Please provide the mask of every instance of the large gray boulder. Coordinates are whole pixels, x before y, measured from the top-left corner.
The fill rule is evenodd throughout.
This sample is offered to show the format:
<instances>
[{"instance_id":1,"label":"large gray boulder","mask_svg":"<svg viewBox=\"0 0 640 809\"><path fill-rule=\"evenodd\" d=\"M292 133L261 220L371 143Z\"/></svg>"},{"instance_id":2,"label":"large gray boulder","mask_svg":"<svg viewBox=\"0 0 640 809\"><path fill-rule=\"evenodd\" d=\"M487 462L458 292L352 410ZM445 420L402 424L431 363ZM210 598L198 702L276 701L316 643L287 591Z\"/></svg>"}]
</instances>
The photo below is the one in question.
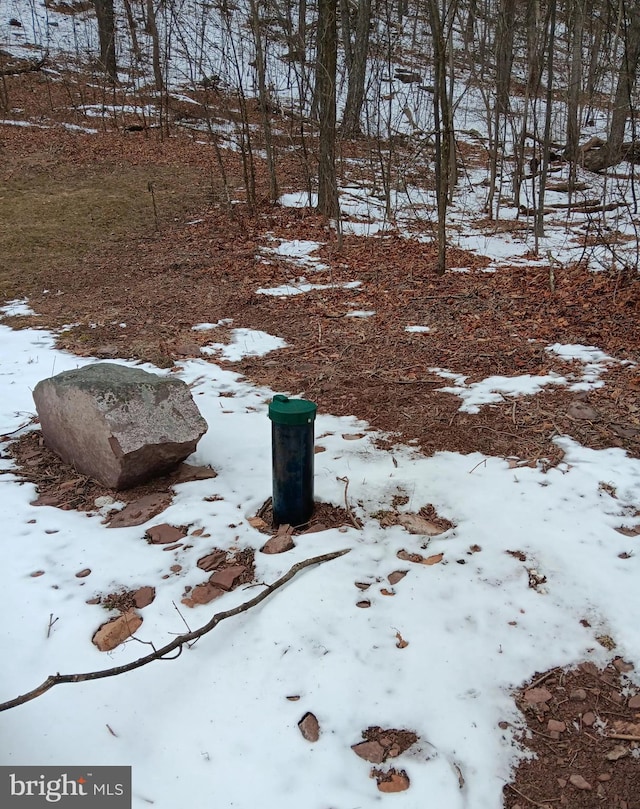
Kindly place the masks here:
<instances>
[{"instance_id":1,"label":"large gray boulder","mask_svg":"<svg viewBox=\"0 0 640 809\"><path fill-rule=\"evenodd\" d=\"M46 445L55 451L65 462L110 488L125 489L169 471L194 451L207 426L194 402L188 387L183 381L112 363L104 362L65 372L39 382L32 392Z\"/></svg>"}]
</instances>

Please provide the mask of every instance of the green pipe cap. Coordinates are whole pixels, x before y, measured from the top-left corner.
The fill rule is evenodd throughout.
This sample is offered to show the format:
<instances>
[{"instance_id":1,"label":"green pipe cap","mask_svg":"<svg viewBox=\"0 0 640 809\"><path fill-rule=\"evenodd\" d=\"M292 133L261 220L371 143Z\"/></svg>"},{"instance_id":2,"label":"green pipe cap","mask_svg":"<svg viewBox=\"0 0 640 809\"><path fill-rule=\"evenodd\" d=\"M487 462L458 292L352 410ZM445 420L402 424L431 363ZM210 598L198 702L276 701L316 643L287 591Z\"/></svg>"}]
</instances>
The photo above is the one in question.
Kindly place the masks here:
<instances>
[{"instance_id":1,"label":"green pipe cap","mask_svg":"<svg viewBox=\"0 0 640 809\"><path fill-rule=\"evenodd\" d=\"M269 406L268 416L275 424L292 425L302 425L312 423L315 419L317 409L317 405L309 400L301 399L291 399L285 395L276 394Z\"/></svg>"}]
</instances>

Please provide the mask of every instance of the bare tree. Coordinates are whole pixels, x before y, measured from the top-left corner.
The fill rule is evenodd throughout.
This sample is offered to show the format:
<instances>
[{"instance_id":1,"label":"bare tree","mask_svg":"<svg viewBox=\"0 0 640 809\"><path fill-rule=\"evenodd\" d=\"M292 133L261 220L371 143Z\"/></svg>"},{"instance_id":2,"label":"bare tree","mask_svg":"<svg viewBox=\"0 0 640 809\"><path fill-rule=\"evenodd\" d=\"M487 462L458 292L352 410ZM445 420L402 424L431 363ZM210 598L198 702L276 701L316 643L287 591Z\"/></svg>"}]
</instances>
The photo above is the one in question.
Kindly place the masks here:
<instances>
[{"instance_id":1,"label":"bare tree","mask_svg":"<svg viewBox=\"0 0 640 809\"><path fill-rule=\"evenodd\" d=\"M332 218L337 217L339 213L335 159L336 121L336 92L337 44L336 0L318 0L318 23L315 97L316 95L319 124L318 209L319 213Z\"/></svg>"},{"instance_id":2,"label":"bare tree","mask_svg":"<svg viewBox=\"0 0 640 809\"><path fill-rule=\"evenodd\" d=\"M117 79L117 69L115 43L115 23L114 0L94 0L94 3L98 25L98 30L100 50L100 64L107 75L115 82Z\"/></svg>"},{"instance_id":3,"label":"bare tree","mask_svg":"<svg viewBox=\"0 0 640 809\"><path fill-rule=\"evenodd\" d=\"M629 151L633 151L632 143L625 148L624 138L627 121L633 109L632 99L636 84L636 74L640 57L640 2L635 0L631 3L623 2L620 5L623 52L620 65L607 143L600 148L591 150L584 154L584 165L591 170L600 171L621 161Z\"/></svg>"},{"instance_id":4,"label":"bare tree","mask_svg":"<svg viewBox=\"0 0 640 809\"><path fill-rule=\"evenodd\" d=\"M456 163L451 87L447 82L448 43L449 39L448 30L452 19L455 0L448 6L444 1L442 9L438 5L438 0L427 0L428 17L433 43L434 74L435 78L433 98L435 130L435 170L438 223L438 250L437 271L438 275L443 275L446 268L447 213L450 196L453 190L453 178L451 162Z\"/></svg>"},{"instance_id":5,"label":"bare tree","mask_svg":"<svg viewBox=\"0 0 640 809\"><path fill-rule=\"evenodd\" d=\"M342 122L341 129L343 137L354 137L360 133L360 119L365 92L366 70L371 19L371 0L358 0L358 6L355 39L348 64L348 85L346 102Z\"/></svg>"}]
</instances>

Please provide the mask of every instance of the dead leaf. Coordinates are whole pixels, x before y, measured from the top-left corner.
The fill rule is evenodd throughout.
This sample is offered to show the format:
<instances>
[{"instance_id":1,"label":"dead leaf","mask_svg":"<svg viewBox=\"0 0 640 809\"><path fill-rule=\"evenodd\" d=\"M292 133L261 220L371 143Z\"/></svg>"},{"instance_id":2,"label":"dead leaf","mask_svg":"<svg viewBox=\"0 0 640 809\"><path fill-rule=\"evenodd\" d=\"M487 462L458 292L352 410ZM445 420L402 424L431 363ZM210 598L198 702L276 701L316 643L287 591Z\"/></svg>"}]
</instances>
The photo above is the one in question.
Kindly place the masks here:
<instances>
[{"instance_id":1,"label":"dead leaf","mask_svg":"<svg viewBox=\"0 0 640 809\"><path fill-rule=\"evenodd\" d=\"M434 536L442 534L446 529L429 520L422 517L418 514L412 513L404 513L399 515L398 519L398 523L404 527L409 533L430 536Z\"/></svg>"},{"instance_id":2,"label":"dead leaf","mask_svg":"<svg viewBox=\"0 0 640 809\"><path fill-rule=\"evenodd\" d=\"M437 564L442 561L443 557L444 557L444 553L441 553L430 556L423 561L425 565L433 565Z\"/></svg>"},{"instance_id":3,"label":"dead leaf","mask_svg":"<svg viewBox=\"0 0 640 809\"><path fill-rule=\"evenodd\" d=\"M402 636L399 631L396 631L396 647L401 649L406 648L409 644Z\"/></svg>"},{"instance_id":4,"label":"dead leaf","mask_svg":"<svg viewBox=\"0 0 640 809\"><path fill-rule=\"evenodd\" d=\"M578 789L583 790L591 790L592 786L586 780L584 777L578 774L573 774L569 776L569 782Z\"/></svg>"},{"instance_id":5,"label":"dead leaf","mask_svg":"<svg viewBox=\"0 0 640 809\"><path fill-rule=\"evenodd\" d=\"M606 759L610 761L616 761L628 755L630 750L625 746L620 744L621 745L617 745L609 751L608 751L606 755Z\"/></svg>"}]
</instances>

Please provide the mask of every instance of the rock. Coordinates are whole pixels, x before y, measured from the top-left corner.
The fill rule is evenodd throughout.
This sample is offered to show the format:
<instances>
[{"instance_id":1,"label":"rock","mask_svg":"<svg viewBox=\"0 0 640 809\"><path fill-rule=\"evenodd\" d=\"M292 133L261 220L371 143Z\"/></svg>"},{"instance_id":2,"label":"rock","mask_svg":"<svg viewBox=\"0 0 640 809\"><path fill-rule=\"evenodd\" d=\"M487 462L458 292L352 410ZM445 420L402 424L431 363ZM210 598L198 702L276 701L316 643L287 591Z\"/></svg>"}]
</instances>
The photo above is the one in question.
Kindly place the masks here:
<instances>
[{"instance_id":1,"label":"rock","mask_svg":"<svg viewBox=\"0 0 640 809\"><path fill-rule=\"evenodd\" d=\"M548 731L553 732L562 733L566 731L566 722L552 719L549 719L547 725Z\"/></svg>"},{"instance_id":2,"label":"rock","mask_svg":"<svg viewBox=\"0 0 640 809\"><path fill-rule=\"evenodd\" d=\"M395 571L387 576L389 582L392 586L396 584L406 576L407 571Z\"/></svg>"},{"instance_id":3,"label":"rock","mask_svg":"<svg viewBox=\"0 0 640 809\"><path fill-rule=\"evenodd\" d=\"M638 694L633 696L629 699L628 706L628 707L635 710L636 709L640 709L640 694Z\"/></svg>"},{"instance_id":4,"label":"rock","mask_svg":"<svg viewBox=\"0 0 640 809\"><path fill-rule=\"evenodd\" d=\"M408 776L404 771L400 772L390 771L383 780L379 778L377 785L379 791L386 793L395 793L404 791L408 789L410 785L410 781Z\"/></svg>"},{"instance_id":5,"label":"rock","mask_svg":"<svg viewBox=\"0 0 640 809\"><path fill-rule=\"evenodd\" d=\"M133 593L133 597L135 605L138 609L142 609L152 603L155 598L155 588L152 586L142 586Z\"/></svg>"},{"instance_id":6,"label":"rock","mask_svg":"<svg viewBox=\"0 0 640 809\"><path fill-rule=\"evenodd\" d=\"M240 565L235 565L218 570L210 576L209 581L210 584L223 590L227 591L231 590L236 582L247 570L246 566Z\"/></svg>"},{"instance_id":7,"label":"rock","mask_svg":"<svg viewBox=\"0 0 640 809\"><path fill-rule=\"evenodd\" d=\"M356 606L360 608L367 608L371 607L371 601L367 599L368 600L361 600L357 602L356 601Z\"/></svg>"},{"instance_id":8,"label":"rock","mask_svg":"<svg viewBox=\"0 0 640 809\"><path fill-rule=\"evenodd\" d=\"M547 702L552 698L552 694L545 687L543 687L528 689L524 694L524 699L528 704L535 705Z\"/></svg>"},{"instance_id":9,"label":"rock","mask_svg":"<svg viewBox=\"0 0 640 809\"><path fill-rule=\"evenodd\" d=\"M363 741L363 742L350 746L354 753L360 757L371 763L378 764L383 763L385 756L385 748L377 741Z\"/></svg>"},{"instance_id":10,"label":"rock","mask_svg":"<svg viewBox=\"0 0 640 809\"><path fill-rule=\"evenodd\" d=\"M307 712L298 723L298 726L302 735L307 741L312 742L318 741L320 733L319 723L315 715L311 712Z\"/></svg>"},{"instance_id":11,"label":"rock","mask_svg":"<svg viewBox=\"0 0 640 809\"><path fill-rule=\"evenodd\" d=\"M569 776L569 782L578 789L583 790L592 790L592 786L586 781L584 777L578 774L573 774Z\"/></svg>"},{"instance_id":12,"label":"rock","mask_svg":"<svg viewBox=\"0 0 640 809\"><path fill-rule=\"evenodd\" d=\"M187 597L182 598L182 603L190 607L209 603L224 594L225 591L220 588L213 586L209 582L205 582L194 587Z\"/></svg>"},{"instance_id":13,"label":"rock","mask_svg":"<svg viewBox=\"0 0 640 809\"><path fill-rule=\"evenodd\" d=\"M132 636L142 624L143 620L133 609L129 609L128 611L117 617L101 625L93 636L92 641L100 651L111 651L116 648L128 638Z\"/></svg>"},{"instance_id":14,"label":"rock","mask_svg":"<svg viewBox=\"0 0 640 809\"><path fill-rule=\"evenodd\" d=\"M593 712L589 711L582 715L582 724L588 727L590 727L595 723L596 717Z\"/></svg>"},{"instance_id":15,"label":"rock","mask_svg":"<svg viewBox=\"0 0 640 809\"><path fill-rule=\"evenodd\" d=\"M188 482L217 478L217 472L209 466L196 466L182 462L172 475L171 485L176 485Z\"/></svg>"},{"instance_id":16,"label":"rock","mask_svg":"<svg viewBox=\"0 0 640 809\"><path fill-rule=\"evenodd\" d=\"M223 563L226 559L226 552L222 550L214 550L209 554L200 558L197 563L197 567L207 572L213 571Z\"/></svg>"},{"instance_id":17,"label":"rock","mask_svg":"<svg viewBox=\"0 0 640 809\"><path fill-rule=\"evenodd\" d=\"M569 416L575 419L594 421L599 421L600 419L598 412L595 409L585 402L578 400L574 400L569 406L567 412Z\"/></svg>"},{"instance_id":18,"label":"rock","mask_svg":"<svg viewBox=\"0 0 640 809\"><path fill-rule=\"evenodd\" d=\"M89 568L85 568L76 573L75 576L78 578L84 578L90 575L91 573L91 569Z\"/></svg>"},{"instance_id":19,"label":"rock","mask_svg":"<svg viewBox=\"0 0 640 809\"><path fill-rule=\"evenodd\" d=\"M65 462L109 488L118 489L128 488L170 471L194 451L207 426L196 406L187 385L179 379L151 374L140 369L104 362L65 372L39 382L34 389L33 394L45 441Z\"/></svg>"},{"instance_id":20,"label":"rock","mask_svg":"<svg viewBox=\"0 0 640 809\"><path fill-rule=\"evenodd\" d=\"M587 697L587 693L585 689L580 688L573 690L570 694L570 700L575 701L584 701Z\"/></svg>"},{"instance_id":21,"label":"rock","mask_svg":"<svg viewBox=\"0 0 640 809\"><path fill-rule=\"evenodd\" d=\"M140 525L148 521L166 509L170 505L172 497L167 493L158 493L144 496L135 501L130 503L121 511L110 517L108 521L108 528L126 527Z\"/></svg>"},{"instance_id":22,"label":"rock","mask_svg":"<svg viewBox=\"0 0 640 809\"><path fill-rule=\"evenodd\" d=\"M294 548L295 544L291 535L289 534L277 534L269 539L260 549L261 552L267 554L276 554L288 551Z\"/></svg>"},{"instance_id":23,"label":"rock","mask_svg":"<svg viewBox=\"0 0 640 809\"><path fill-rule=\"evenodd\" d=\"M151 527L147 529L146 534L151 544L169 544L174 543L183 538L187 535L187 531L181 527L176 527L166 523L162 523Z\"/></svg>"}]
</instances>

